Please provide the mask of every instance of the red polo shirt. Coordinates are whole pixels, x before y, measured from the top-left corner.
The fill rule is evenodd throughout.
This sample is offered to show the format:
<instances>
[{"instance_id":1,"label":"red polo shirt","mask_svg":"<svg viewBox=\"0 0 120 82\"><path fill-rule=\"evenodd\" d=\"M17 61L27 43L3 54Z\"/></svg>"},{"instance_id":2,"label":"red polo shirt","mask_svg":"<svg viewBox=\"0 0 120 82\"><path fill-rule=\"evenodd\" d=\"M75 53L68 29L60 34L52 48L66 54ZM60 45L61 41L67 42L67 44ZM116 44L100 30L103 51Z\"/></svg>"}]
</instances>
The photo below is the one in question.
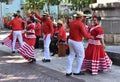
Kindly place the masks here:
<instances>
[{"instance_id":1,"label":"red polo shirt","mask_svg":"<svg viewBox=\"0 0 120 82\"><path fill-rule=\"evenodd\" d=\"M44 34L52 34L53 36L54 29L53 28L53 24L50 18L48 18L45 20L37 14L35 14L36 18L37 18L42 21L42 29Z\"/></svg>"},{"instance_id":2,"label":"red polo shirt","mask_svg":"<svg viewBox=\"0 0 120 82\"><path fill-rule=\"evenodd\" d=\"M67 38L65 28L62 26L60 29L59 27L58 38L61 37L62 39L62 41L66 41Z\"/></svg>"},{"instance_id":3,"label":"red polo shirt","mask_svg":"<svg viewBox=\"0 0 120 82\"><path fill-rule=\"evenodd\" d=\"M12 26L12 30L14 31L23 30L22 22L23 22L21 18L15 17L17 18L15 18L8 23L7 26Z\"/></svg>"},{"instance_id":4,"label":"red polo shirt","mask_svg":"<svg viewBox=\"0 0 120 82\"><path fill-rule=\"evenodd\" d=\"M77 42L82 41L82 37L85 36L83 37L90 39L88 38L92 38L92 36L88 34L87 33L85 29L85 26L80 20L76 19L77 20L72 20L70 23L69 29L70 28L69 34L69 38L75 41L79 41Z\"/></svg>"},{"instance_id":5,"label":"red polo shirt","mask_svg":"<svg viewBox=\"0 0 120 82\"><path fill-rule=\"evenodd\" d=\"M41 30L41 24L40 23L36 23L35 28L35 35L37 36L41 36L42 35Z\"/></svg>"}]
</instances>

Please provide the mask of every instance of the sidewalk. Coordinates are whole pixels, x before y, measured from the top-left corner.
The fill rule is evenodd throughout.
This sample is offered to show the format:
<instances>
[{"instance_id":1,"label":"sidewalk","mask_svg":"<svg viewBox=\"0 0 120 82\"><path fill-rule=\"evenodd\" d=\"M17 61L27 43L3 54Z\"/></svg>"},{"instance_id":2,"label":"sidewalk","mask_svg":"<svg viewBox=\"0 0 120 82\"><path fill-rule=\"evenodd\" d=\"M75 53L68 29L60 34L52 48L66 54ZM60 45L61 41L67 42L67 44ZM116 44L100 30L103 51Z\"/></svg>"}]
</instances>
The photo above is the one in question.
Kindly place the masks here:
<instances>
[{"instance_id":1,"label":"sidewalk","mask_svg":"<svg viewBox=\"0 0 120 82\"><path fill-rule=\"evenodd\" d=\"M112 70L110 70L107 72L98 74L98 75L93 76L90 74L86 72L84 76L75 76L73 75L71 76L76 78L85 80L87 82L120 82L120 66L117 66L113 65L111 69ZM66 66L67 60L67 56L65 57L58 57L56 54L53 58L52 56L51 59L52 61L49 63L44 63L41 61L43 56L43 53L41 49L36 49L35 52L35 56L37 60L36 64L40 65L41 66L47 67L47 68L55 70L65 74L66 72ZM106 46L106 50L109 54L109 52L114 52L112 55L111 53L112 57L118 57L113 54L116 53L119 55L120 53L120 46ZM0 50L1 50L11 53L11 49L10 49L5 46L2 46L0 43ZM0 34L0 40L4 37L1 37L2 36L6 37L5 36L7 35L2 35ZM20 55L18 54L13 54L16 55ZM75 64L76 63L72 64L75 65ZM120 59L119 57L118 59ZM86 47L86 44L85 45Z\"/></svg>"},{"instance_id":2,"label":"sidewalk","mask_svg":"<svg viewBox=\"0 0 120 82\"><path fill-rule=\"evenodd\" d=\"M66 76L62 73L58 71L53 70L37 64L35 63L31 64L23 60L23 59L20 55L16 54L13 55L9 53L2 50L0 50L0 68L3 68L1 69L0 70L0 82L85 82L84 80L75 78L73 77L66 78Z\"/></svg>"}]
</instances>

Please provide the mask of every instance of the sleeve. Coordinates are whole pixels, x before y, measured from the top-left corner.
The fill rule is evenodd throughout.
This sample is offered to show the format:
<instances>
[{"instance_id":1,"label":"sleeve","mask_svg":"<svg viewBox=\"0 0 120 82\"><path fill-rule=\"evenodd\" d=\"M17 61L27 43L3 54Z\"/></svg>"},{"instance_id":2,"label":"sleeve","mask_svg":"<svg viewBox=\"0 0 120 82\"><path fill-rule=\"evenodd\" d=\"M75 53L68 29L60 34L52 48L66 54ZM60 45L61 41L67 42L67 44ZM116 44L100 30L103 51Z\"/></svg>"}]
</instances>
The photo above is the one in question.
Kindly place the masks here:
<instances>
[{"instance_id":1,"label":"sleeve","mask_svg":"<svg viewBox=\"0 0 120 82\"><path fill-rule=\"evenodd\" d=\"M35 17L42 21L43 21L42 17L40 16L36 13L35 12Z\"/></svg>"},{"instance_id":2,"label":"sleeve","mask_svg":"<svg viewBox=\"0 0 120 82\"><path fill-rule=\"evenodd\" d=\"M97 34L96 39L99 39L104 38L104 32L102 28L100 26L97 30Z\"/></svg>"},{"instance_id":3,"label":"sleeve","mask_svg":"<svg viewBox=\"0 0 120 82\"><path fill-rule=\"evenodd\" d=\"M80 25L80 30L83 36L88 39L91 39L93 37L89 34L88 34L85 28L85 25L83 24Z\"/></svg>"},{"instance_id":4,"label":"sleeve","mask_svg":"<svg viewBox=\"0 0 120 82\"><path fill-rule=\"evenodd\" d=\"M7 23L7 25L8 27L12 26L13 21L11 19L11 21Z\"/></svg>"}]
</instances>

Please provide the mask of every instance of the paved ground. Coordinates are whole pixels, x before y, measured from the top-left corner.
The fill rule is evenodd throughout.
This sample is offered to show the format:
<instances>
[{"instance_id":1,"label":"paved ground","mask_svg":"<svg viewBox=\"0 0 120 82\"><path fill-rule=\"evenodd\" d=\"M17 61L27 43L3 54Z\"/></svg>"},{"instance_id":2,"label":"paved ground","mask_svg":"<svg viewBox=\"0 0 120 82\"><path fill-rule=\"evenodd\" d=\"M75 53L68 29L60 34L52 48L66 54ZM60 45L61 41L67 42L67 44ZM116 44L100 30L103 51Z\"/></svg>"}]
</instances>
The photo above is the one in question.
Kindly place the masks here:
<instances>
[{"instance_id":1,"label":"paved ground","mask_svg":"<svg viewBox=\"0 0 120 82\"><path fill-rule=\"evenodd\" d=\"M113 65L111 69L112 70L110 70L107 72L101 73L95 76L93 76L90 74L86 72L84 76L76 76L72 75L72 77L77 78L81 80L82 79L86 82L120 82L120 66L117 66ZM56 71L52 71L52 73L56 72L57 71L62 72L61 73L64 77L65 73L66 65L67 56L65 57L58 57L57 55L51 58L53 60L49 63L45 63L41 62L42 56L43 58L43 53L41 49L36 49L35 52L35 56L37 59L37 61L35 65L32 66L35 66L37 64L39 66L45 67L49 69L56 70ZM110 51L114 50L112 51L119 53L120 51L119 52L120 47L119 49L120 46L107 46L106 48L107 52L108 50ZM5 51L3 52L11 53L11 50L8 48L4 46L1 46L0 44L0 50ZM22 59L20 59L21 64L20 65L24 64L23 65L23 68L25 64L26 65L24 62L26 61ZM5 37L7 35L2 35L2 37L0 36L1 39ZM20 54L13 54L13 56L17 56L22 57L18 55ZM15 64L17 61L14 61ZM12 61L14 59L13 57ZM76 63L72 64L75 65L75 64ZM29 68L31 68L30 66ZM24 69L26 69L25 67ZM75 80L74 82L76 82Z\"/></svg>"},{"instance_id":2,"label":"paved ground","mask_svg":"<svg viewBox=\"0 0 120 82\"><path fill-rule=\"evenodd\" d=\"M64 74L57 71L53 70L50 69L34 63L35 64L32 64L25 62L26 61L22 59L21 56L17 55L18 54L14 55L11 54L0 50L0 82L84 82L86 81L82 80L72 77L69 77L69 78L64 75Z\"/></svg>"}]
</instances>

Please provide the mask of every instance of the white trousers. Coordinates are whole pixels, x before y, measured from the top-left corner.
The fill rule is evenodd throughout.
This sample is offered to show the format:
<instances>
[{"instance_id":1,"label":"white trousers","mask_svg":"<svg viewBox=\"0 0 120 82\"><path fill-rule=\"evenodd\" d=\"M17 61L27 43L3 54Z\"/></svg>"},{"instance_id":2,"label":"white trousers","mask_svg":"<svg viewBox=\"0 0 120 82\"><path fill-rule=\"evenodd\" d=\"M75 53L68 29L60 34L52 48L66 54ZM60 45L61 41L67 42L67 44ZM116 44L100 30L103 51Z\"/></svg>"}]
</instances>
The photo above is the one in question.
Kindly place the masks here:
<instances>
[{"instance_id":1,"label":"white trousers","mask_svg":"<svg viewBox=\"0 0 120 82\"><path fill-rule=\"evenodd\" d=\"M50 59L50 49L49 48L51 40L51 34L47 34L46 36L45 34L43 40L44 38L44 59Z\"/></svg>"},{"instance_id":2,"label":"white trousers","mask_svg":"<svg viewBox=\"0 0 120 82\"><path fill-rule=\"evenodd\" d=\"M77 56L76 59L76 65L74 69L74 73L79 73L81 70L81 68L85 54L84 55L85 51L84 53L84 47L82 42L77 42L73 40L69 39L68 41L70 52L69 56L68 57L68 61L66 71L66 73L71 73L72 72L72 68L73 62L75 58L75 54Z\"/></svg>"},{"instance_id":3,"label":"white trousers","mask_svg":"<svg viewBox=\"0 0 120 82\"><path fill-rule=\"evenodd\" d=\"M15 51L15 46L17 38L18 39L20 43L20 47L21 46L24 44L22 36L22 31L13 31L13 38L12 47L12 51Z\"/></svg>"}]
</instances>

